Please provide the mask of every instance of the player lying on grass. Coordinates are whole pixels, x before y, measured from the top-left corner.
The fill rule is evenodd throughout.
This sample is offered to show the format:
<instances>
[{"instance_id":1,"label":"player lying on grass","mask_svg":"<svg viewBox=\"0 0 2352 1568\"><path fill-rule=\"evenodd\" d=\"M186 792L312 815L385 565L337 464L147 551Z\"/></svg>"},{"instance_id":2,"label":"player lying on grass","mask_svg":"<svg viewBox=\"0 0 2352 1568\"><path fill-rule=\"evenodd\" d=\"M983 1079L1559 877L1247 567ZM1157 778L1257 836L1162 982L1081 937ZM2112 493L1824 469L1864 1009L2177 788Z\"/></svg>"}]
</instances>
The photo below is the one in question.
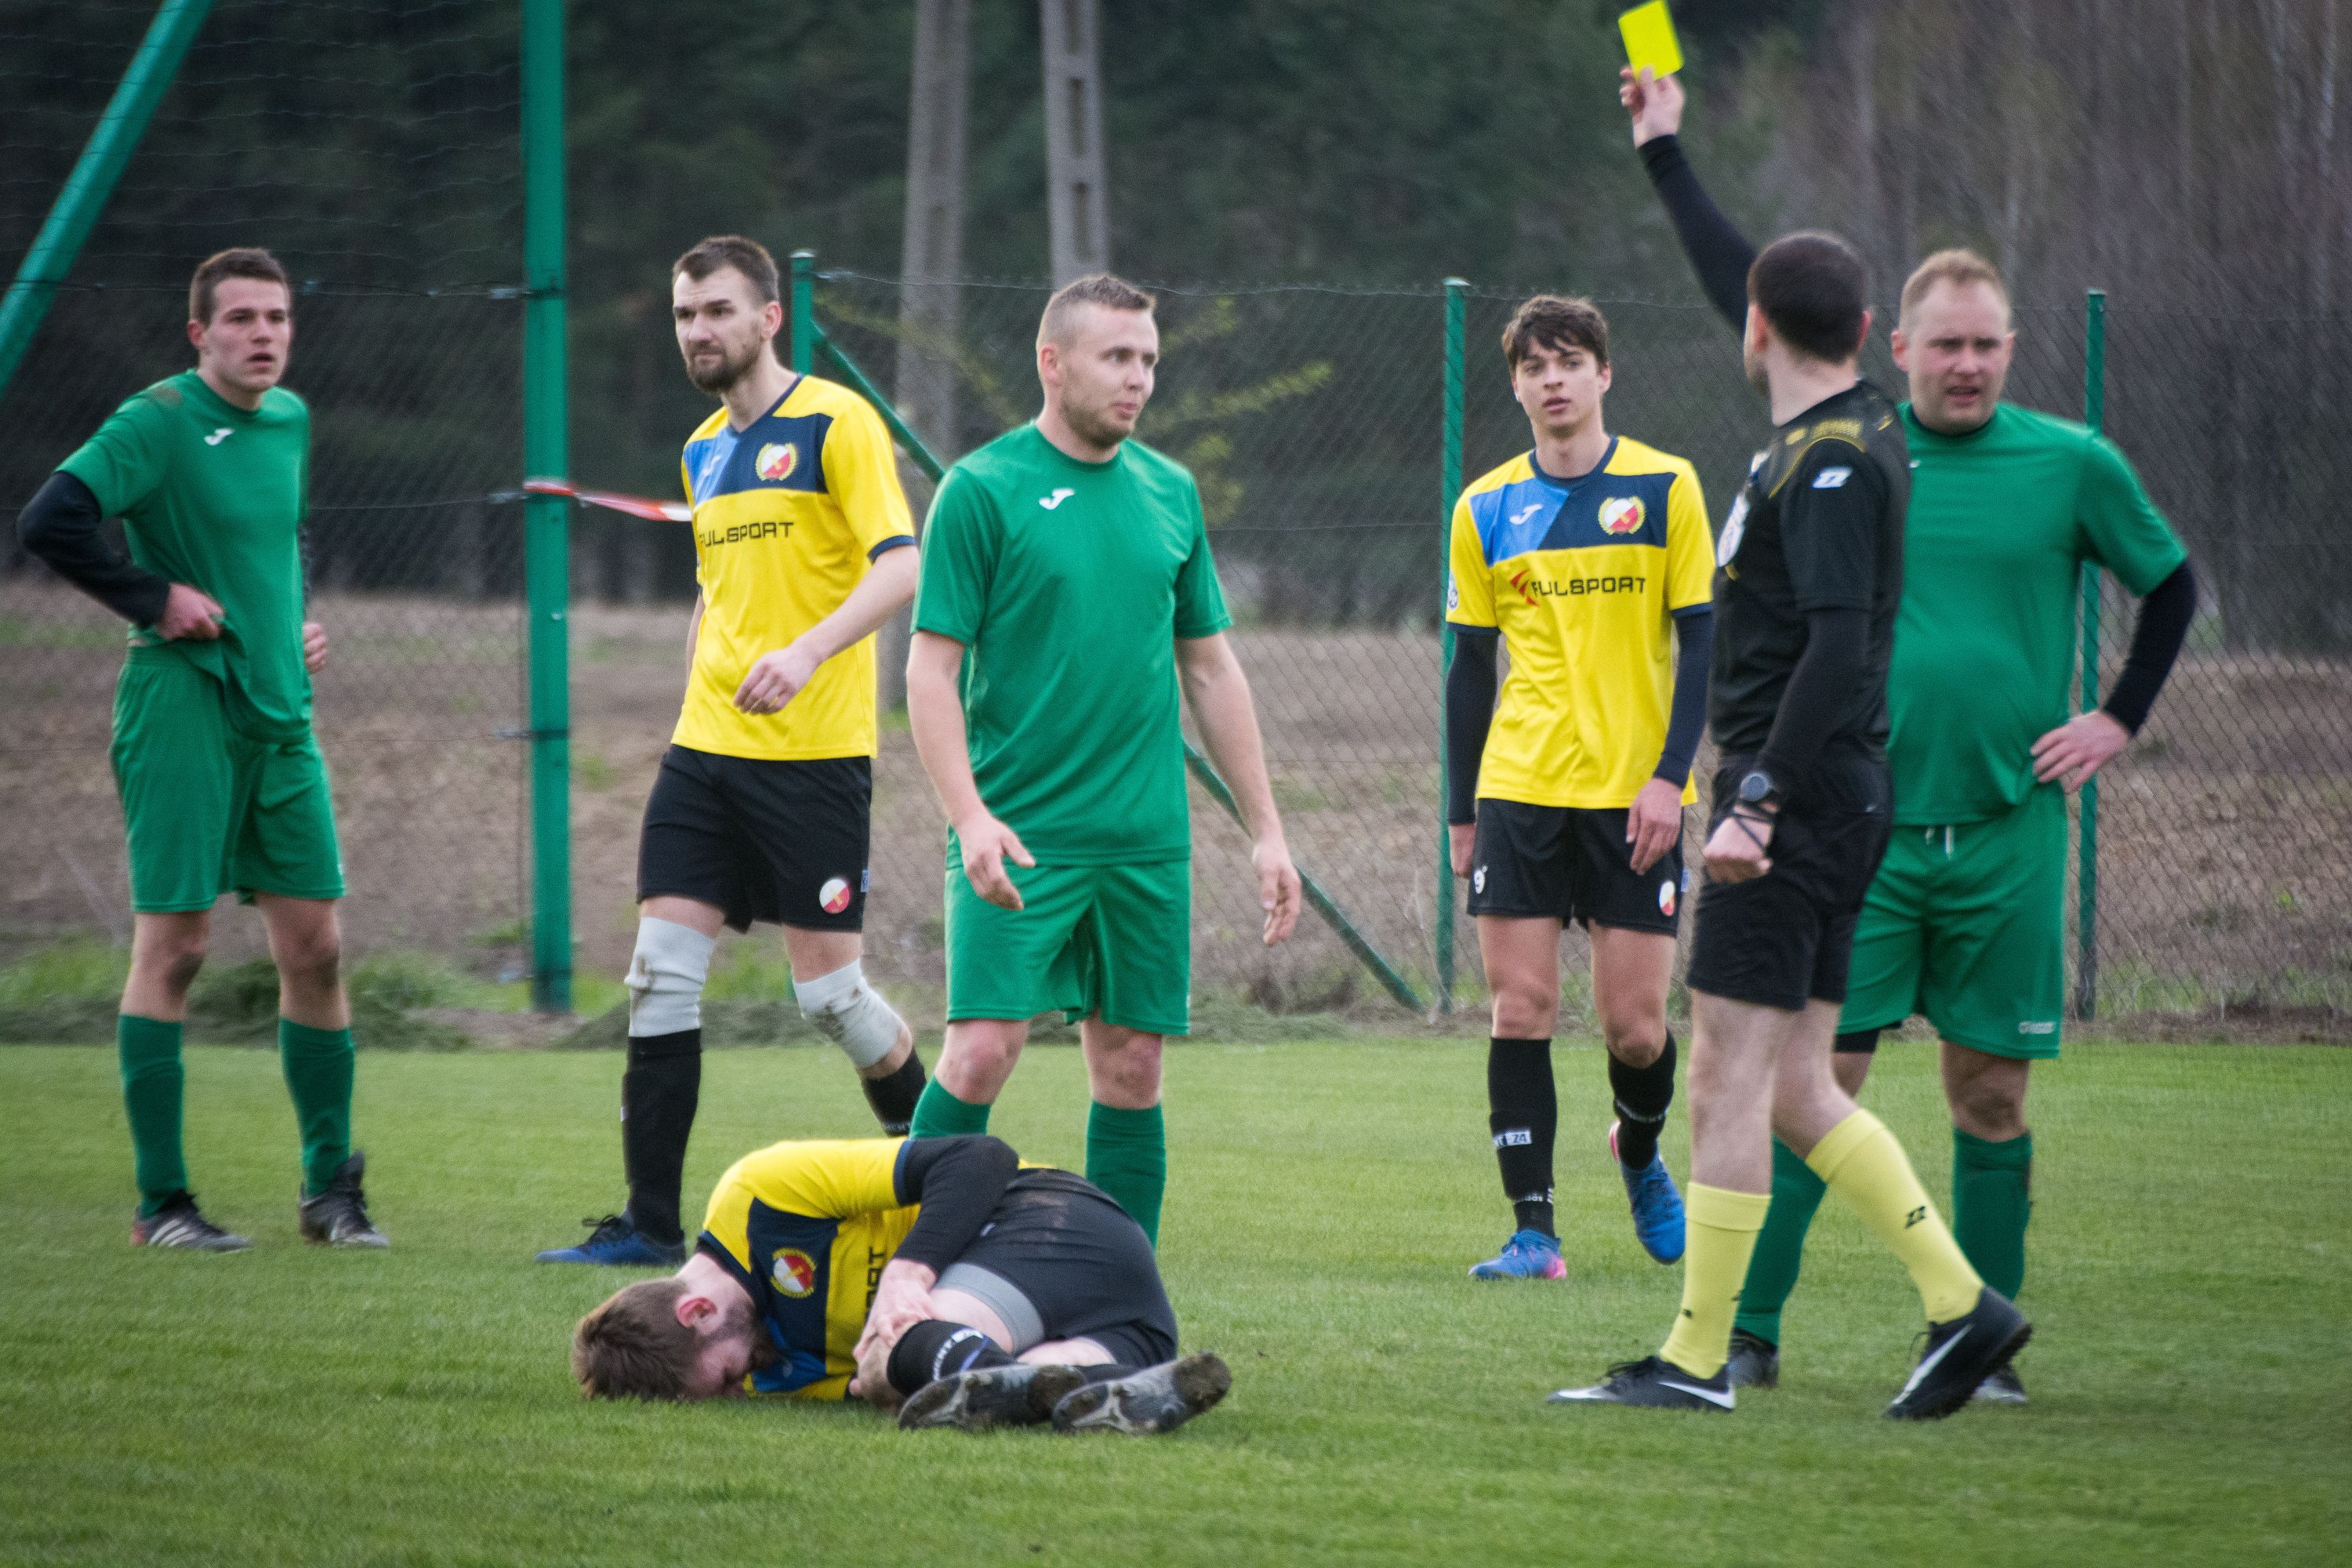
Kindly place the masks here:
<instances>
[{"instance_id":1,"label":"player lying on grass","mask_svg":"<svg viewBox=\"0 0 2352 1568\"><path fill-rule=\"evenodd\" d=\"M695 1400L754 1393L830 1399L860 1394L884 1409L898 1407L902 1427L1052 1425L1060 1431L1167 1432L1218 1403L1230 1384L1225 1363L1212 1354L1176 1357L1177 1328L1149 1242L1138 1224L1099 1190L1065 1170L1022 1166L1013 1149L992 1136L969 1135L929 1139L780 1142L739 1160L717 1184L694 1252L674 1276L628 1285L583 1319L574 1333L571 1368L589 1397Z\"/></svg>"}]
</instances>

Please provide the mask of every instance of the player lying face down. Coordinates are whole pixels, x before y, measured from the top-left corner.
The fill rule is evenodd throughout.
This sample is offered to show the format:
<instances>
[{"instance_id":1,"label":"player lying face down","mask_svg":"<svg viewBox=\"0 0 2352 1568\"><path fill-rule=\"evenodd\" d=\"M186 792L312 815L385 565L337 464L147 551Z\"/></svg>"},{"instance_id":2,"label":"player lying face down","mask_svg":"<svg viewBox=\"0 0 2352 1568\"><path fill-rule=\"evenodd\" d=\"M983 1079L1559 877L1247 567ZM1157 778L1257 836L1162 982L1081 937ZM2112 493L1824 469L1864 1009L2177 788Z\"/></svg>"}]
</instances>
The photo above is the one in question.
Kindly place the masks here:
<instances>
[{"instance_id":1,"label":"player lying face down","mask_svg":"<svg viewBox=\"0 0 2352 1568\"><path fill-rule=\"evenodd\" d=\"M1166 1431L1216 1404L1230 1384L1226 1366L1213 1355L1176 1356L1176 1325L1142 1229L1100 1191L1066 1171L1022 1167L1013 1149L991 1136L781 1142L736 1162L715 1189L695 1251L676 1275L628 1285L580 1321L571 1352L572 1371L588 1397L694 1400L760 1393L815 1399L863 1395L911 1427L1053 1424L1057 1430Z\"/></svg>"}]
</instances>

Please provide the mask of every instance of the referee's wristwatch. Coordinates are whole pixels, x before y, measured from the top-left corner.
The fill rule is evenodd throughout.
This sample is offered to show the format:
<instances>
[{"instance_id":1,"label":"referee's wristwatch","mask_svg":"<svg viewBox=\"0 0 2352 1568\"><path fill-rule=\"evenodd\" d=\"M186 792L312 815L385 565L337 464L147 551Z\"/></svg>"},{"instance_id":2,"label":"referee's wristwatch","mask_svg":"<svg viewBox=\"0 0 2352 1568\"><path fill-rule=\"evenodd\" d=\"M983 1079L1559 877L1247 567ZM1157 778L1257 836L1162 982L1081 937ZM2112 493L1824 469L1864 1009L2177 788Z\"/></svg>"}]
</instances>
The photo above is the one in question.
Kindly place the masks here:
<instances>
[{"instance_id":1,"label":"referee's wristwatch","mask_svg":"<svg viewBox=\"0 0 2352 1568\"><path fill-rule=\"evenodd\" d=\"M1738 804L1762 810L1777 810L1781 803L1781 792L1773 778L1759 767L1748 772L1739 782L1737 794Z\"/></svg>"}]
</instances>

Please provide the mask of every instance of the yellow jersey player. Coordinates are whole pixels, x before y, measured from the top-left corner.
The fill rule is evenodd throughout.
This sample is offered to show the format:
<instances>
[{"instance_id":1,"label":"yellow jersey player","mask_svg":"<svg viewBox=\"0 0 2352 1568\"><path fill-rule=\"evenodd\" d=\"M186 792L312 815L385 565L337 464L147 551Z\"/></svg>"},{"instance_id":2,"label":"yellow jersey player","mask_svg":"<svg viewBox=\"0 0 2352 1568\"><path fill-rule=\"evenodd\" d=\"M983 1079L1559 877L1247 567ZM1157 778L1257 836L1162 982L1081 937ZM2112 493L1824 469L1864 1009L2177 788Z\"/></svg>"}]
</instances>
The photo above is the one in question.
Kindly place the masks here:
<instances>
[{"instance_id":1,"label":"yellow jersey player","mask_svg":"<svg viewBox=\"0 0 2352 1568\"><path fill-rule=\"evenodd\" d=\"M781 1142L738 1160L715 1188L695 1252L674 1276L626 1286L579 1322L572 1349L572 1372L588 1396L691 1400L755 1393L833 1401L857 1394L898 1413L902 1427L1052 1425L1060 1430L1169 1431L1222 1399L1230 1373L1215 1355L1176 1356L1177 1326L1142 1228L1101 1191L1065 1170L1024 1166L1009 1145L983 1134L926 1139Z\"/></svg>"},{"instance_id":2,"label":"yellow jersey player","mask_svg":"<svg viewBox=\"0 0 2352 1568\"><path fill-rule=\"evenodd\" d=\"M1557 1104L1549 1050L1559 994L1558 947L1565 921L1581 921L1590 931L1593 994L1603 1034L1616 1116L1608 1136L1643 1247L1662 1264L1684 1252L1683 1203L1656 1146L1673 1095L1675 1047L1664 1013L1685 881L1679 837L1705 711L1712 635L1710 539L1699 482L1689 462L1606 431L1601 408L1612 377L1606 319L1588 300L1540 295L1522 303L1502 336L1514 394L1530 421L1533 447L1468 486L1453 516L1448 615L1457 643L1445 695L1451 856L1454 873L1466 878L1494 1009L1487 1074L1491 1134L1517 1227L1499 1255L1471 1268L1475 1279L1559 1279L1565 1273L1551 1204ZM1511 671L1496 700L1497 645L1508 646Z\"/></svg>"},{"instance_id":3,"label":"yellow jersey player","mask_svg":"<svg viewBox=\"0 0 2352 1568\"><path fill-rule=\"evenodd\" d=\"M671 1266L684 1256L678 1187L700 1081L700 995L721 925L782 924L800 1009L850 1057L885 1131L904 1132L926 1080L907 1026L861 973L877 695L872 632L912 597L917 576L914 531L886 427L873 407L845 387L785 370L772 350L782 319L775 261L757 242L733 236L704 239L672 267L673 318L689 379L723 403L687 442L682 466L698 561L691 670L681 714L646 810L638 858L639 929L629 972L628 1056L621 1089L627 1207L598 1222L583 1244L540 1253L541 1262Z\"/></svg>"}]
</instances>

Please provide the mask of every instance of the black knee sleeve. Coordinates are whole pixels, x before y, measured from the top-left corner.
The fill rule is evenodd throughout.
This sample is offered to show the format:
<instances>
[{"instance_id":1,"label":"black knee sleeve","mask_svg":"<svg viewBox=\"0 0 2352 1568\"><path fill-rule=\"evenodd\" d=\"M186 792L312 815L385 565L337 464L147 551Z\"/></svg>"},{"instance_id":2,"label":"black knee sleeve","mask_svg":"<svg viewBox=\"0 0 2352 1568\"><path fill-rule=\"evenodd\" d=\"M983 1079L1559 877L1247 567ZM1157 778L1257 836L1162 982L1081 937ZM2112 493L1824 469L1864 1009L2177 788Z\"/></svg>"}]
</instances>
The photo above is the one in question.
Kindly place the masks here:
<instances>
[{"instance_id":1,"label":"black knee sleeve","mask_svg":"<svg viewBox=\"0 0 2352 1568\"><path fill-rule=\"evenodd\" d=\"M891 1386L903 1396L909 1395L939 1378L978 1368L1011 1364L1016 1360L975 1328L940 1320L924 1320L908 1328L892 1350L886 1373Z\"/></svg>"}]
</instances>

